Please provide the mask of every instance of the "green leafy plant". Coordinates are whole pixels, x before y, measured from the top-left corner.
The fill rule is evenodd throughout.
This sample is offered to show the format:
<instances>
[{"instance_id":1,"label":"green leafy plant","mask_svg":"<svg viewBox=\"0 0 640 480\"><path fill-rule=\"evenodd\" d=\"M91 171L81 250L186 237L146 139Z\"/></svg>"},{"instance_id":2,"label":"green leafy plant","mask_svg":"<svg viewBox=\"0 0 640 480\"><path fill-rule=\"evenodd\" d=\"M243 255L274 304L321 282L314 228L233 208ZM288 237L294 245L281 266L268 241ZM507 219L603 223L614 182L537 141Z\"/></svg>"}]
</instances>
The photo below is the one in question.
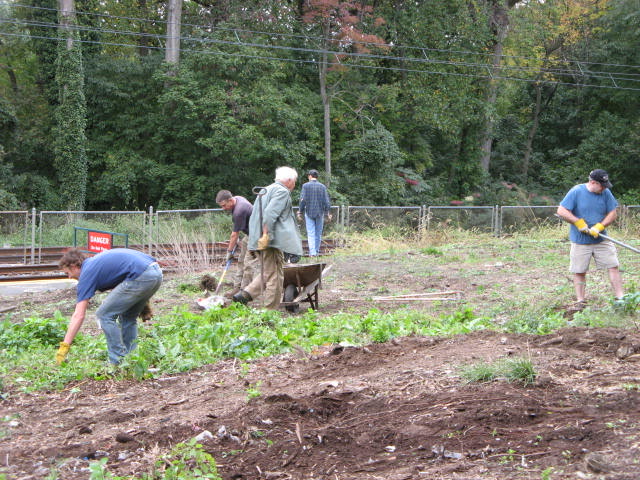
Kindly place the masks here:
<instances>
[{"instance_id":1,"label":"green leafy plant","mask_svg":"<svg viewBox=\"0 0 640 480\"><path fill-rule=\"evenodd\" d=\"M262 383L263 382L259 382L252 384L249 385L246 390L247 396L247 400L250 400L261 396L260 387Z\"/></svg>"},{"instance_id":2,"label":"green leafy plant","mask_svg":"<svg viewBox=\"0 0 640 480\"><path fill-rule=\"evenodd\" d=\"M640 291L635 291L630 293L625 294L620 300L612 300L612 305L614 308L627 314L633 314L637 312L640 308Z\"/></svg>"},{"instance_id":3,"label":"green leafy plant","mask_svg":"<svg viewBox=\"0 0 640 480\"><path fill-rule=\"evenodd\" d=\"M8 319L0 324L0 349L5 349L15 351L27 350L39 346L44 346L57 345L64 336L67 324L67 320L59 311L55 311L53 319L47 319L36 317L27 318L21 323L12 323Z\"/></svg>"},{"instance_id":4,"label":"green leafy plant","mask_svg":"<svg viewBox=\"0 0 640 480\"><path fill-rule=\"evenodd\" d=\"M155 463L152 473L142 475L139 480L222 480L217 471L217 466L214 458L204 450L202 445L198 443L194 438L189 441L177 444L171 451L161 456ZM132 480L131 477L123 477L113 476L107 469L107 457L90 464L90 480Z\"/></svg>"},{"instance_id":5,"label":"green leafy plant","mask_svg":"<svg viewBox=\"0 0 640 480\"><path fill-rule=\"evenodd\" d=\"M182 283L178 285L177 290L181 293L202 293L202 291L199 286L187 283Z\"/></svg>"},{"instance_id":6,"label":"green leafy plant","mask_svg":"<svg viewBox=\"0 0 640 480\"><path fill-rule=\"evenodd\" d=\"M541 472L541 480L551 480L551 474L553 473L554 469L553 467L549 467L547 468Z\"/></svg>"},{"instance_id":7,"label":"green leafy plant","mask_svg":"<svg viewBox=\"0 0 640 480\"><path fill-rule=\"evenodd\" d=\"M426 247L422 249L421 248L420 252L427 255L440 256L444 255L444 254L441 250L434 247Z\"/></svg>"}]
</instances>

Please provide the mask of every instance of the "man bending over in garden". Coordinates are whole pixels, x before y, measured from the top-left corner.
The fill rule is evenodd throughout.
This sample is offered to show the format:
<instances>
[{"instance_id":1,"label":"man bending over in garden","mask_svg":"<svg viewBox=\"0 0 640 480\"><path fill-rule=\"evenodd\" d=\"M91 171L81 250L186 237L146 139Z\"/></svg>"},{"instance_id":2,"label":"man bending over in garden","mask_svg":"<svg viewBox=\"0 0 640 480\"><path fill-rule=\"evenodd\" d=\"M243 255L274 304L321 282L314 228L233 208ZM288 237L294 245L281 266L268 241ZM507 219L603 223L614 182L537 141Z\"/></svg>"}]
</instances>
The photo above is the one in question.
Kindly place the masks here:
<instances>
[{"instance_id":1,"label":"man bending over in garden","mask_svg":"<svg viewBox=\"0 0 640 480\"><path fill-rule=\"evenodd\" d=\"M121 248L104 251L88 259L79 249L72 248L68 250L59 262L59 266L70 278L77 279L77 302L65 336L55 357L57 363L61 364L69 353L70 346L84 321L89 301L97 291L111 290L95 313L105 334L109 361L116 365L120 363L123 357L136 347L137 339L137 318L149 300L159 288L163 279L162 271L154 258L136 250Z\"/></svg>"}]
</instances>

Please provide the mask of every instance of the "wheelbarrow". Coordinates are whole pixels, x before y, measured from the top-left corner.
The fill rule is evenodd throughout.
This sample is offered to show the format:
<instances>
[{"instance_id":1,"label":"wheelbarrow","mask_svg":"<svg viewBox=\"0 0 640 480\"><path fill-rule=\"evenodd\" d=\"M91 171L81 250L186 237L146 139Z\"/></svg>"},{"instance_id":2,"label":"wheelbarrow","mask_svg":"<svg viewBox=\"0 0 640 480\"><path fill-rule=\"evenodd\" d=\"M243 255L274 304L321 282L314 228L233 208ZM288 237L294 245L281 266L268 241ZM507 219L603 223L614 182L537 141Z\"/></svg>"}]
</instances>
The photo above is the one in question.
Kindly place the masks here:
<instances>
[{"instance_id":1,"label":"wheelbarrow","mask_svg":"<svg viewBox=\"0 0 640 480\"><path fill-rule=\"evenodd\" d=\"M312 309L318 310L318 290L321 286L323 276L331 269L331 265L328 266L324 263L315 263L313 264L288 264L284 266L283 271L284 275L283 284L284 289L283 300L280 305L285 307L287 311L294 313L298 313L300 306L300 302L309 302Z\"/></svg>"}]
</instances>

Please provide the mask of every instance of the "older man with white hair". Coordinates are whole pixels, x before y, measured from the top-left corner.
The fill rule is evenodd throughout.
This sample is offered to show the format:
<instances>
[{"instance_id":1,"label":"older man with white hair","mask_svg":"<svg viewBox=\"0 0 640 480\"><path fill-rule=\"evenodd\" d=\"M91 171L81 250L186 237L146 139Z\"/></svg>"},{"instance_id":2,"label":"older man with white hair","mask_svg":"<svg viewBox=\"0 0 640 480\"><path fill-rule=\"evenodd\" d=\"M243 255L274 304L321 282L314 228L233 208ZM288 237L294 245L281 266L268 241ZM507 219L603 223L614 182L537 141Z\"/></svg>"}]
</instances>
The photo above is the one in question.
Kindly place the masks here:
<instances>
[{"instance_id":1,"label":"older man with white hair","mask_svg":"<svg viewBox=\"0 0 640 480\"><path fill-rule=\"evenodd\" d=\"M246 304L263 293L263 301L266 308L274 309L279 307L283 293L283 276L284 252L299 256L303 254L302 243L293 211L291 192L294 188L298 178L298 173L293 168L284 166L276 169L274 183L264 188L254 203L253 210L249 222L249 235L248 250L257 252L261 266L261 274L255 276L251 283L232 297L234 301Z\"/></svg>"}]
</instances>

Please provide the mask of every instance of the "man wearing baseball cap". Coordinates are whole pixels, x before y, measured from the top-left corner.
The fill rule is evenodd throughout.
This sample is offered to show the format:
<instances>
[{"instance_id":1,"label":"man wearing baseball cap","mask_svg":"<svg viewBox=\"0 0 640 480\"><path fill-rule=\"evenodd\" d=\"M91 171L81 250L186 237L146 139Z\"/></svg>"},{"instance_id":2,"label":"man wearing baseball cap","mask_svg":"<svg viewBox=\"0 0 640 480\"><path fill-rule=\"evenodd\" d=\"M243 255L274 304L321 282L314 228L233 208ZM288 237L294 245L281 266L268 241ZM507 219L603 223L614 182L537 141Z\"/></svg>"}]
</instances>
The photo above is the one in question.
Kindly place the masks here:
<instances>
[{"instance_id":1,"label":"man wearing baseball cap","mask_svg":"<svg viewBox=\"0 0 640 480\"><path fill-rule=\"evenodd\" d=\"M598 269L607 269L610 282L617 301L623 297L623 290L616 248L613 243L600 237L600 233L606 234L605 228L615 221L617 217L617 202L610 190L613 186L606 171L601 169L597 169L590 172L588 182L574 186L565 196L557 210L557 215L572 224L570 228L569 237L571 242L570 259L570 270L574 275L573 279L576 296L576 309L580 310L586 306L585 296L586 276L592 256Z\"/></svg>"}]
</instances>

